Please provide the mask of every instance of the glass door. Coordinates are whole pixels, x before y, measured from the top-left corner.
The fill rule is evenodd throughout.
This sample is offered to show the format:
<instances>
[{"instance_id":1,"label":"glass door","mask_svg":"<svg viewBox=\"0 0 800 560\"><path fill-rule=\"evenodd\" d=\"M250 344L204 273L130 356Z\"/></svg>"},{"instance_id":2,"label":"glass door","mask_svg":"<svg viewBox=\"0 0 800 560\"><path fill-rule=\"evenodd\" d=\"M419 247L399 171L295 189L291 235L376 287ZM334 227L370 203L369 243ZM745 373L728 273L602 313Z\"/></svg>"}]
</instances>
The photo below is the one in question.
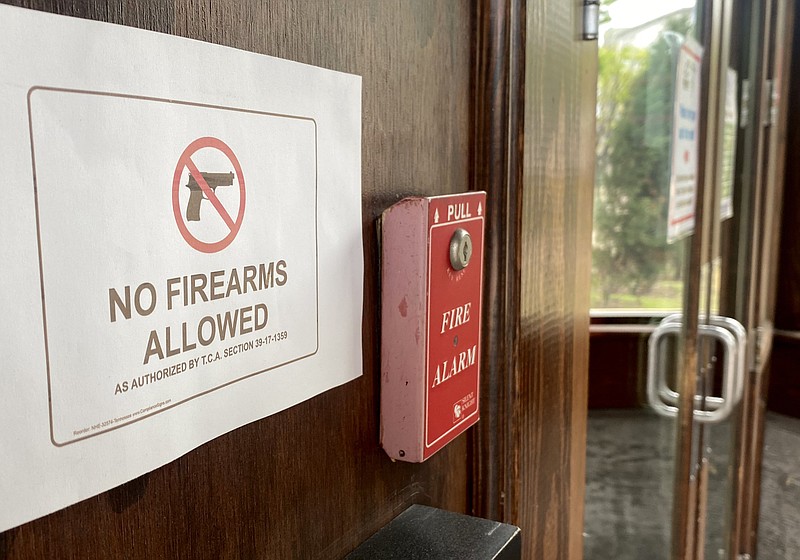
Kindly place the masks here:
<instances>
[{"instance_id":1,"label":"glass door","mask_svg":"<svg viewBox=\"0 0 800 560\"><path fill-rule=\"evenodd\" d=\"M790 2L778 0L754 3L747 0L734 0L733 5L731 52L731 66L738 69L741 110L733 186L734 198L734 216L723 220L720 229L720 252L723 278L729 279L721 288L721 306L724 313L734 316L744 325L748 334L747 359L747 383L738 419L732 426L733 445L736 455L733 459L731 519L729 546L741 558L755 557L760 488L760 474L765 402L765 369L771 349L777 278L778 217L783 183L783 161L785 156L787 80L791 22Z\"/></svg>"},{"instance_id":2,"label":"glass door","mask_svg":"<svg viewBox=\"0 0 800 560\"><path fill-rule=\"evenodd\" d=\"M697 462L697 444L691 415L680 415L680 372L697 354L695 341L687 345L685 331L697 332L703 223L702 136L704 132L703 85L708 83L708 53L702 48L709 31L704 4L691 0L666 0L659 3L617 0L601 3L597 111L597 157L593 241L592 313L584 550L586 560L651 558L656 560L673 558L674 543L689 533L690 482L698 474L686 461ZM662 320L670 329L657 339L658 367L651 369L673 396L661 406L654 406L651 375L647 376L648 342Z\"/></svg>"},{"instance_id":3,"label":"glass door","mask_svg":"<svg viewBox=\"0 0 800 560\"><path fill-rule=\"evenodd\" d=\"M759 224L753 222L759 183L743 171L758 144L761 93L752 89L763 71L760 58L765 15L748 3L729 0L642 2L615 0L603 4L599 52L597 158L593 244L593 276L585 540L586 560L605 558L737 558L742 515L743 451L752 413L745 405L746 379L751 361L751 269Z\"/></svg>"}]
</instances>

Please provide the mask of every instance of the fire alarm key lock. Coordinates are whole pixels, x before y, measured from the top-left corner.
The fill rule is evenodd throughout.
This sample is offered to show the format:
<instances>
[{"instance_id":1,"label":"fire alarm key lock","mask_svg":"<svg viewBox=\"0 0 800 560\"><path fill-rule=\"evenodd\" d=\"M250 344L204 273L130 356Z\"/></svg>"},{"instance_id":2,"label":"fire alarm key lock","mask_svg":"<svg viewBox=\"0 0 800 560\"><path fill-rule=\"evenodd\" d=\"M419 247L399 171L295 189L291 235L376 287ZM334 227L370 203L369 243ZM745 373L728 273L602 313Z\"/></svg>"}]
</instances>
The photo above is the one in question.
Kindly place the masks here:
<instances>
[{"instance_id":1,"label":"fire alarm key lock","mask_svg":"<svg viewBox=\"0 0 800 560\"><path fill-rule=\"evenodd\" d=\"M486 196L483 191L455 195L407 198L387 209L381 218L382 260L381 428L381 445L392 459L413 462L423 462L479 420L479 384L484 222Z\"/></svg>"}]
</instances>

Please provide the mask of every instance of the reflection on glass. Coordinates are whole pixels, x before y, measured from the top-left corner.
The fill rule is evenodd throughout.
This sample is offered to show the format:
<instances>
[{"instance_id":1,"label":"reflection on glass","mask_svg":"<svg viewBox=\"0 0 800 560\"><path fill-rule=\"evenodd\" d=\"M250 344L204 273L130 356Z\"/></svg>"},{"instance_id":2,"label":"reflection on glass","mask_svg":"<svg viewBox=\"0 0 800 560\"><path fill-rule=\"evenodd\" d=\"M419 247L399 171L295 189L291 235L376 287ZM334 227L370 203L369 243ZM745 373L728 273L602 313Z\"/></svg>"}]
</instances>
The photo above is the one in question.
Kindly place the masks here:
<instances>
[{"instance_id":1,"label":"reflection on glass","mask_svg":"<svg viewBox=\"0 0 800 560\"><path fill-rule=\"evenodd\" d=\"M680 309L682 304L684 251L685 241L667 242L667 229L675 73L678 54L685 37L691 33L694 25L694 3L683 0L654 3L631 0L603 1L600 32L597 104L597 160L594 215L593 246L592 308L611 308Z\"/></svg>"},{"instance_id":2,"label":"reflection on glass","mask_svg":"<svg viewBox=\"0 0 800 560\"><path fill-rule=\"evenodd\" d=\"M693 0L662 0L654 3L637 0L603 0L600 34L597 104L597 157L593 241L592 308L682 310L686 237L668 244L667 237L677 58L686 37L694 35L695 4ZM672 545L672 510L674 489L676 418L659 415L644 404L644 376L633 376L619 383L639 395L638 404L628 401L625 408L591 409L588 417L584 543L585 560L670 560ZM663 351L664 371L677 371L679 349L676 336ZM646 345L639 345L639 358L643 358Z\"/></svg>"}]
</instances>

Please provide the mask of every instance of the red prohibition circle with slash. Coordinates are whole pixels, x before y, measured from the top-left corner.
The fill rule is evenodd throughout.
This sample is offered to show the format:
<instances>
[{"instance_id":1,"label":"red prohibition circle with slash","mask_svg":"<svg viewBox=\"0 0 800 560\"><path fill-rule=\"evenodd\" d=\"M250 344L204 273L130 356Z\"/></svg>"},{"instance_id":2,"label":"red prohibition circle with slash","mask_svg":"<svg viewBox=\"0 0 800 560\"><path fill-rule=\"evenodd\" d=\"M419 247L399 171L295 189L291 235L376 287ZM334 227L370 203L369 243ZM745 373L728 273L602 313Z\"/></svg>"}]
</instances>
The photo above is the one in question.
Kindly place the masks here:
<instances>
[{"instance_id":1,"label":"red prohibition circle with slash","mask_svg":"<svg viewBox=\"0 0 800 560\"><path fill-rule=\"evenodd\" d=\"M181 234L189 245L200 252L213 253L221 251L231 243L240 230L243 220L245 208L245 183L240 163L230 147L221 140L213 137L202 137L190 143L180 156L174 174L172 189L172 201L173 211L177 226ZM229 228L229 233L219 241L209 243L198 239L189 231L181 211L180 198L181 178L184 168L188 168L192 178L196 181L205 196ZM211 148L222 152L232 164L239 187L239 208L237 218L234 220L202 175L192 158L195 153L204 148Z\"/></svg>"}]
</instances>

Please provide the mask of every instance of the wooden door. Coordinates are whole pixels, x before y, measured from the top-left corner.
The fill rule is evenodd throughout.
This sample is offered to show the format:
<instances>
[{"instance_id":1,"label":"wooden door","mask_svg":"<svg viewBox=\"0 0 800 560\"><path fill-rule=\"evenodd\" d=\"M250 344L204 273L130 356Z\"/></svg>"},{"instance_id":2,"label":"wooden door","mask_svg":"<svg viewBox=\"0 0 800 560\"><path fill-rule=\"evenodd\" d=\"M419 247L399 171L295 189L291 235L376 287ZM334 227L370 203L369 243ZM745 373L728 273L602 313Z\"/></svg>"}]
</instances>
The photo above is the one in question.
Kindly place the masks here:
<instances>
[{"instance_id":1,"label":"wooden door","mask_svg":"<svg viewBox=\"0 0 800 560\"><path fill-rule=\"evenodd\" d=\"M152 0L134 2L32 0L9 2L15 5L178 35L361 75L363 79L362 182L364 257L363 376L292 408L220 437L163 467L108 492L0 534L0 558L340 558L415 502L521 524L526 558L580 558L586 360L588 337L588 272L594 100L594 47L579 40L580 6L555 0L525 6L525 2L294 0L267 2ZM385 208L406 196L451 193L480 188L489 191L486 302L484 336L483 418L477 427L423 464L392 463L378 445L380 285L375 220Z\"/></svg>"}]
</instances>

